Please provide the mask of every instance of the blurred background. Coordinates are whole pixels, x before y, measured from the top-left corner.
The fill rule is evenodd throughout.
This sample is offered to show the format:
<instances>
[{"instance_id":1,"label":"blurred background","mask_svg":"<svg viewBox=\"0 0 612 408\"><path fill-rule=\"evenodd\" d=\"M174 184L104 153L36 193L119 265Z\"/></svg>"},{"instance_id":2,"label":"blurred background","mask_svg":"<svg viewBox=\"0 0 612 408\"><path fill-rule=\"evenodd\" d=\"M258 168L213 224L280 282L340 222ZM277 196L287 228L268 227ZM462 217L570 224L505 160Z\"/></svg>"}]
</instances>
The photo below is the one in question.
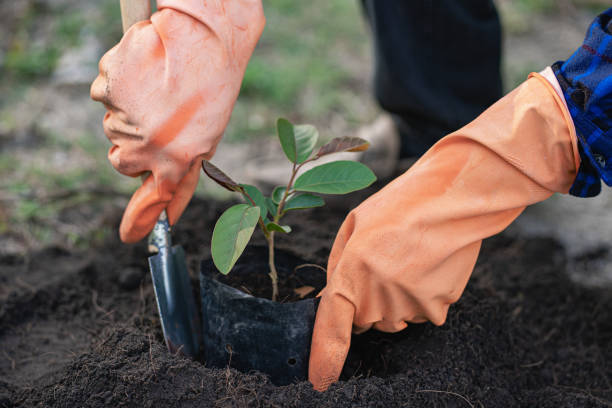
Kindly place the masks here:
<instances>
[{"instance_id":1,"label":"blurred background","mask_svg":"<svg viewBox=\"0 0 612 408\"><path fill-rule=\"evenodd\" d=\"M124 206L139 182L117 174L105 159L109 144L102 132L103 107L89 99L89 85L97 74L97 61L121 36L119 2L115 0L5 0L0 2L0 255L9 256L51 244L72 248L86 248L117 232L108 220ZM276 141L272 139L274 121L280 116L316 125L324 137L348 135L375 119L380 112L370 92L371 46L369 33L357 1L337 0L263 0L268 24L247 70L241 93L225 137L215 158L216 163L241 181L261 153ZM503 77L506 90L510 90L525 79L527 74L568 56L579 46L592 19L611 4L602 0L497 0L504 31ZM555 197L544 204L529 209L510 230L511 234L554 236L565 244L576 268L590 271L588 277L593 283L612 282L612 256L609 243L612 232L612 199L608 190L595 200ZM202 180L196 194L222 198L224 194L207 180Z\"/></svg>"}]
</instances>

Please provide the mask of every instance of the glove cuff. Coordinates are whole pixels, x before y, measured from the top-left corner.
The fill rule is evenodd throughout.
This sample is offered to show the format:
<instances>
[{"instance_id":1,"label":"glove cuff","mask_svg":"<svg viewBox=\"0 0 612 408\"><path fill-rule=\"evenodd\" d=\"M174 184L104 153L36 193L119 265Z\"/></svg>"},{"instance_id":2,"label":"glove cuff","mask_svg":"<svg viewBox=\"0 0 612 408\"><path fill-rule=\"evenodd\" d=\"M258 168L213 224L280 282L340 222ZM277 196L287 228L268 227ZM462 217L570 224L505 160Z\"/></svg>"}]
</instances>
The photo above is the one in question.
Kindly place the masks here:
<instances>
[{"instance_id":1,"label":"glove cuff","mask_svg":"<svg viewBox=\"0 0 612 408\"><path fill-rule=\"evenodd\" d=\"M561 87L551 67L550 66L539 73L532 72L527 78L536 78L551 91L551 94L557 103L561 111L568 128L574 158L575 168L580 169L581 159L578 144L578 139L575 126Z\"/></svg>"}]
</instances>

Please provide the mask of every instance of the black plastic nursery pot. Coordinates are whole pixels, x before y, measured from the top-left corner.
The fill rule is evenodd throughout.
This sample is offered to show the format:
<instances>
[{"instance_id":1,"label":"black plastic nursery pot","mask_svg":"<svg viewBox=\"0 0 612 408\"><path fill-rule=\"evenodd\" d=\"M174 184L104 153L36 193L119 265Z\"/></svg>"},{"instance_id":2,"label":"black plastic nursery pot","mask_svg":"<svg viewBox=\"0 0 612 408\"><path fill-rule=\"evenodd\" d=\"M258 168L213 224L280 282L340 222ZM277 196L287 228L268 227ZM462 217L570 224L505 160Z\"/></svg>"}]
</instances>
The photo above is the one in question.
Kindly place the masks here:
<instances>
[{"instance_id":1,"label":"black plastic nursery pot","mask_svg":"<svg viewBox=\"0 0 612 408\"><path fill-rule=\"evenodd\" d=\"M256 370L267 374L275 385L284 385L307 379L310 345L318 301L314 296L325 285L325 271L311 266L296 268L307 263L285 251L276 251L276 265L279 277L279 302L271 302L271 282L268 274L267 247L249 247L227 277L218 272L211 259L202 262L200 275L202 314L203 346L205 364L210 367L224 368L230 366L243 372ZM309 298L300 300L294 289L314 286ZM259 294L262 298L249 293Z\"/></svg>"}]
</instances>

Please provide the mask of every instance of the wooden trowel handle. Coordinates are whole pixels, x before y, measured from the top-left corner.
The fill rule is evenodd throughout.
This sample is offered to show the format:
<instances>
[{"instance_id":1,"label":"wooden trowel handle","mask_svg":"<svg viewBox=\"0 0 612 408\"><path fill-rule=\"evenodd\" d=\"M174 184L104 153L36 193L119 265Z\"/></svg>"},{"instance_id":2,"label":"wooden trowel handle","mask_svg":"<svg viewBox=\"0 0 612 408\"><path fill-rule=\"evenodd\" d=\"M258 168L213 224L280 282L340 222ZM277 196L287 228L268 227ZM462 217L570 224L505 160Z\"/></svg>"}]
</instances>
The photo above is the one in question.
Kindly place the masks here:
<instances>
[{"instance_id":1,"label":"wooden trowel handle","mask_svg":"<svg viewBox=\"0 0 612 408\"><path fill-rule=\"evenodd\" d=\"M124 33L134 24L140 21L149 19L151 14L151 7L150 0L120 0L120 5L123 30ZM143 183L151 173L150 172L146 172L140 176ZM149 247L149 252L157 252L158 248L152 247L150 242ZM164 213L160 215L160 221L163 221L166 217L165 210ZM166 239L170 239L167 230L164 235ZM149 240L151 243L151 236Z\"/></svg>"},{"instance_id":2,"label":"wooden trowel handle","mask_svg":"<svg viewBox=\"0 0 612 408\"><path fill-rule=\"evenodd\" d=\"M122 21L123 31L124 33L134 24L140 21L149 19L151 14L151 7L150 0L120 0L120 5ZM148 171L141 176L141 180L144 182L150 173Z\"/></svg>"},{"instance_id":3,"label":"wooden trowel handle","mask_svg":"<svg viewBox=\"0 0 612 408\"><path fill-rule=\"evenodd\" d=\"M134 23L145 20L149 19L151 14L151 7L150 0L120 0L121 15L122 17L123 32L126 32Z\"/></svg>"}]
</instances>

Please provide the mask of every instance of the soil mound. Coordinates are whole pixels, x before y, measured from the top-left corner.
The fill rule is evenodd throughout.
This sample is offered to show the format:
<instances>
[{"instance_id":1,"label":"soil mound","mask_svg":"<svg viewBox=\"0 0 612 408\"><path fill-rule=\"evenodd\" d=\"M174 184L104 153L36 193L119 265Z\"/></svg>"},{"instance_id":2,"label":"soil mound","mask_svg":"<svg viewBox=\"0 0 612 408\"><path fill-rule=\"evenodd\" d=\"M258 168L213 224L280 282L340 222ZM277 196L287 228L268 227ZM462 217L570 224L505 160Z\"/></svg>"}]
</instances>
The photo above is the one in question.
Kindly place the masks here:
<instances>
[{"instance_id":1,"label":"soil mound","mask_svg":"<svg viewBox=\"0 0 612 408\"><path fill-rule=\"evenodd\" d=\"M209 369L203 364L166 353L148 272L144 244L126 247L113 238L100 247L73 253L54 247L22 257L0 258L0 407L33 406L56 407L154 406L287 407L413 407L434 406L465 407L582 407L612 406L612 290L587 289L569 281L565 270L567 264L563 248L551 239L515 240L501 236L486 241L475 272L461 300L451 308L447 323L440 328L429 324L413 325L397 335L371 332L353 338L353 345L341 381L325 393L316 393L307 382L277 388L261 373L244 374L231 369ZM294 230L290 237L278 239L280 247L314 263L322 265L349 204L345 202L287 219ZM185 246L196 292L198 288L196 279L199 260L209 255L209 241L215 220L228 205L194 200L175 232L175 241ZM264 244L260 238L254 244Z\"/></svg>"}]
</instances>

